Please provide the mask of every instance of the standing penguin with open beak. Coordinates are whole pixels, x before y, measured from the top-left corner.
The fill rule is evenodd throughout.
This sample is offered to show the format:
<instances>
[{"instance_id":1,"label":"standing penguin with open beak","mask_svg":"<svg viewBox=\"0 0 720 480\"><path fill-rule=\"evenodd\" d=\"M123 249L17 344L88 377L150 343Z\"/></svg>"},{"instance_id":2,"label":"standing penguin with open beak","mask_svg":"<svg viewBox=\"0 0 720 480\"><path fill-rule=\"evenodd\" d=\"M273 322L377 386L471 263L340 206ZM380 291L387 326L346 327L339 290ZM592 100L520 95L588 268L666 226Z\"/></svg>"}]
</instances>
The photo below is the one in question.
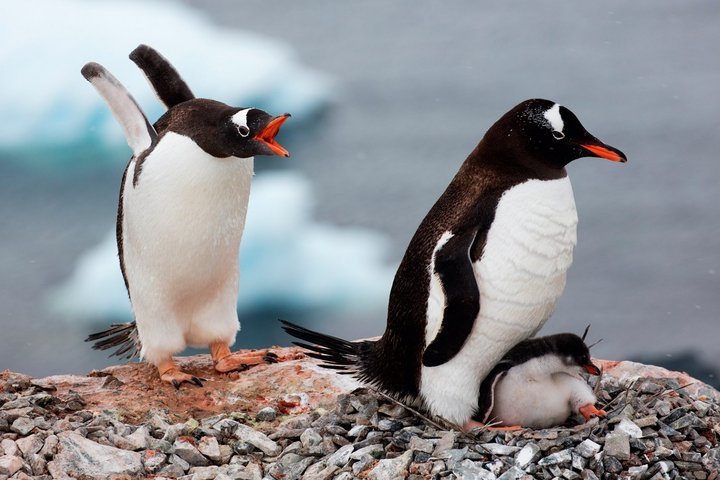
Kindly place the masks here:
<instances>
[{"instance_id":1,"label":"standing penguin with open beak","mask_svg":"<svg viewBox=\"0 0 720 480\"><path fill-rule=\"evenodd\" d=\"M135 316L135 322L113 325L109 330L89 336L96 349L118 348L113 354L131 357L137 354L157 367L162 380L178 387L185 381L203 386L200 379L182 371L171 356L190 346L209 346L216 371L226 372L277 359L271 352L232 353L229 347L234 343L239 324L236 308L239 282L238 252L244 228L255 155L290 156L274 139L289 114L274 117L257 108L234 107L212 100L196 98L171 64L152 48L142 45L131 53L131 58L143 71L168 111L152 126L127 90L100 64L87 63L81 73L96 89L107 103L123 130L133 154L123 176L117 215L117 241L121 268Z\"/></svg>"},{"instance_id":2,"label":"standing penguin with open beak","mask_svg":"<svg viewBox=\"0 0 720 480\"><path fill-rule=\"evenodd\" d=\"M576 240L577 211L566 165L580 157L599 157L615 162L626 162L625 154L592 136L569 109L549 100L528 99L513 108L492 125L420 225L408 247L395 276L390 294L386 330L379 340L353 343L285 322L285 330L293 336L317 345L303 344L318 358L354 373L356 377L399 399L423 405L430 413L465 427L475 412L481 382L512 347L537 333L551 315L564 288Z\"/></svg>"}]
</instances>

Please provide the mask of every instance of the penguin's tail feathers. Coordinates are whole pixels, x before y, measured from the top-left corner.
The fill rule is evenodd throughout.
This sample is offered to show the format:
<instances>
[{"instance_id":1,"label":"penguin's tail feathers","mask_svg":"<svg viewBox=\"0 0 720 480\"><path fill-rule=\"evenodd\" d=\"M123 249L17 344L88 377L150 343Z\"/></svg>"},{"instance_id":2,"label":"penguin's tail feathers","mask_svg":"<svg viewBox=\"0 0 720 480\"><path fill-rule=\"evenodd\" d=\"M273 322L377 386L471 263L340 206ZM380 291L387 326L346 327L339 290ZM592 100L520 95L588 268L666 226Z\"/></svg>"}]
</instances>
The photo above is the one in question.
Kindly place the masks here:
<instances>
[{"instance_id":1,"label":"penguin's tail feathers","mask_svg":"<svg viewBox=\"0 0 720 480\"><path fill-rule=\"evenodd\" d=\"M135 321L127 323L112 324L109 329L89 335L85 340L87 342L93 342L92 348L96 350L105 350L118 348L109 355L127 359L131 359L140 355L141 346Z\"/></svg>"},{"instance_id":2,"label":"penguin's tail feathers","mask_svg":"<svg viewBox=\"0 0 720 480\"><path fill-rule=\"evenodd\" d=\"M293 342L293 344L307 350L306 355L324 362L319 366L340 371L338 373L363 376L362 367L362 349L364 342L352 342L328 335L313 331L284 320L280 320L283 329L292 336L310 343L298 342Z\"/></svg>"}]
</instances>

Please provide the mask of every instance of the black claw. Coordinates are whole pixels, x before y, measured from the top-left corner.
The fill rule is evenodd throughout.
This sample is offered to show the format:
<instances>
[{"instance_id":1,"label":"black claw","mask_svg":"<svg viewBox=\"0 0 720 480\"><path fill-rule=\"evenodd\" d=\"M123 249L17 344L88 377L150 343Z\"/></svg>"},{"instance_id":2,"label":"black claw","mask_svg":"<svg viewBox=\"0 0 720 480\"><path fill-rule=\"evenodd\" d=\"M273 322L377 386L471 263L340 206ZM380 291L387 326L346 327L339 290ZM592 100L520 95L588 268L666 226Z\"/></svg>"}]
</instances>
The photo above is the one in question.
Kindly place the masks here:
<instances>
[{"instance_id":1,"label":"black claw","mask_svg":"<svg viewBox=\"0 0 720 480\"><path fill-rule=\"evenodd\" d=\"M279 362L278 356L272 353L273 352L269 352L262 357L262 358L265 362L270 364Z\"/></svg>"},{"instance_id":2,"label":"black claw","mask_svg":"<svg viewBox=\"0 0 720 480\"><path fill-rule=\"evenodd\" d=\"M172 379L171 382L173 386L174 386L176 390L179 390L180 388L180 382L174 379Z\"/></svg>"},{"instance_id":3,"label":"black claw","mask_svg":"<svg viewBox=\"0 0 720 480\"><path fill-rule=\"evenodd\" d=\"M247 364L241 364L237 367L236 371L242 372L243 371L249 370L250 366Z\"/></svg>"},{"instance_id":4,"label":"black claw","mask_svg":"<svg viewBox=\"0 0 720 480\"><path fill-rule=\"evenodd\" d=\"M203 387L203 384L202 379L198 378L199 377L192 376L191 378L191 382L200 387Z\"/></svg>"}]
</instances>

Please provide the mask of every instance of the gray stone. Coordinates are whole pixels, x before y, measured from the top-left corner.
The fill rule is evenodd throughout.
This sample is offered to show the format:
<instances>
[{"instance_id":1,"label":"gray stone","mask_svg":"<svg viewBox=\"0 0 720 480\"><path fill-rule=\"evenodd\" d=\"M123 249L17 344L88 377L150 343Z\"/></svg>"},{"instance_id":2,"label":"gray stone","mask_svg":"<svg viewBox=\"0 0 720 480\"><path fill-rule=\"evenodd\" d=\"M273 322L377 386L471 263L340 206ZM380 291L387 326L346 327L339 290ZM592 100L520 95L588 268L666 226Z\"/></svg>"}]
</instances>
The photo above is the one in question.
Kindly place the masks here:
<instances>
[{"instance_id":1,"label":"gray stone","mask_svg":"<svg viewBox=\"0 0 720 480\"><path fill-rule=\"evenodd\" d=\"M140 476L144 472L140 453L121 450L114 447L99 444L85 438L74 432L62 432L58 434L59 444L59 452L47 466L48 470L53 477L78 476L105 478L116 475Z\"/></svg>"},{"instance_id":2,"label":"gray stone","mask_svg":"<svg viewBox=\"0 0 720 480\"><path fill-rule=\"evenodd\" d=\"M33 475L38 476L47 473L47 462L45 458L41 455L37 453L33 453L26 456L27 463L28 463L33 474Z\"/></svg>"},{"instance_id":3,"label":"gray stone","mask_svg":"<svg viewBox=\"0 0 720 480\"><path fill-rule=\"evenodd\" d=\"M409 449L430 454L434 451L435 446L432 441L416 436L411 436L408 446Z\"/></svg>"},{"instance_id":4,"label":"gray stone","mask_svg":"<svg viewBox=\"0 0 720 480\"><path fill-rule=\"evenodd\" d=\"M348 431L347 436L352 438L356 438L360 439L365 437L369 431L369 427L365 425L355 425Z\"/></svg>"},{"instance_id":5,"label":"gray stone","mask_svg":"<svg viewBox=\"0 0 720 480\"><path fill-rule=\"evenodd\" d=\"M263 472L262 468L259 464L254 462L250 462L245 466L238 470L234 472L232 470L228 470L229 475L240 480L261 480L263 476Z\"/></svg>"},{"instance_id":6,"label":"gray stone","mask_svg":"<svg viewBox=\"0 0 720 480\"><path fill-rule=\"evenodd\" d=\"M372 457L371 455L365 454L355 462L352 466L352 471L354 475L358 475L369 467L376 462L376 458Z\"/></svg>"},{"instance_id":7,"label":"gray stone","mask_svg":"<svg viewBox=\"0 0 720 480\"><path fill-rule=\"evenodd\" d=\"M639 438L642 436L642 432L641 428L632 421L626 418L622 418L615 428L615 431L620 431L626 433L630 437Z\"/></svg>"},{"instance_id":8,"label":"gray stone","mask_svg":"<svg viewBox=\"0 0 720 480\"><path fill-rule=\"evenodd\" d=\"M575 452L585 458L594 457L601 449L600 445L594 442L588 438L587 440L583 440L576 448L575 446Z\"/></svg>"},{"instance_id":9,"label":"gray stone","mask_svg":"<svg viewBox=\"0 0 720 480\"><path fill-rule=\"evenodd\" d=\"M607 473L620 473L622 470L622 465L620 461L615 457L606 455L603 459L603 464L604 468Z\"/></svg>"},{"instance_id":10,"label":"gray stone","mask_svg":"<svg viewBox=\"0 0 720 480\"><path fill-rule=\"evenodd\" d=\"M348 472L342 472L333 479L334 480L355 480L355 478L352 473Z\"/></svg>"},{"instance_id":11,"label":"gray stone","mask_svg":"<svg viewBox=\"0 0 720 480\"><path fill-rule=\"evenodd\" d=\"M19 470L23 467L23 460L19 457L12 455L4 455L0 457L0 475L12 476Z\"/></svg>"},{"instance_id":12,"label":"gray stone","mask_svg":"<svg viewBox=\"0 0 720 480\"><path fill-rule=\"evenodd\" d=\"M29 436L22 438L17 439L15 443L24 456L37 453L41 450L44 444L44 438L38 434L34 434Z\"/></svg>"},{"instance_id":13,"label":"gray stone","mask_svg":"<svg viewBox=\"0 0 720 480\"><path fill-rule=\"evenodd\" d=\"M580 471L584 470L587 464L587 459L580 455L574 452L572 454L572 468L575 470Z\"/></svg>"},{"instance_id":14,"label":"gray stone","mask_svg":"<svg viewBox=\"0 0 720 480\"><path fill-rule=\"evenodd\" d=\"M185 472L181 466L177 464L169 464L164 467L159 471L157 475L158 477L177 478L183 476Z\"/></svg>"},{"instance_id":15,"label":"gray stone","mask_svg":"<svg viewBox=\"0 0 720 480\"><path fill-rule=\"evenodd\" d=\"M628 472L633 478L637 478L639 477L647 471L648 467L648 465L640 465L642 466L629 467Z\"/></svg>"},{"instance_id":16,"label":"gray stone","mask_svg":"<svg viewBox=\"0 0 720 480\"><path fill-rule=\"evenodd\" d=\"M273 477L277 479L288 480L298 480L306 469L315 461L315 457L303 457L294 453L290 453L285 455L277 462L269 468L268 473Z\"/></svg>"},{"instance_id":17,"label":"gray stone","mask_svg":"<svg viewBox=\"0 0 720 480\"><path fill-rule=\"evenodd\" d=\"M44 456L49 461L57 452L57 448L59 441L58 437L52 433L45 439L44 444L39 453Z\"/></svg>"},{"instance_id":18,"label":"gray stone","mask_svg":"<svg viewBox=\"0 0 720 480\"><path fill-rule=\"evenodd\" d=\"M438 456L445 451L452 448L455 442L457 437L457 432L452 431L442 433L436 444L435 449L433 452L433 456Z\"/></svg>"},{"instance_id":19,"label":"gray stone","mask_svg":"<svg viewBox=\"0 0 720 480\"><path fill-rule=\"evenodd\" d=\"M407 477L408 472L408 468L412 460L412 451L407 451L395 458L391 459L380 460L368 473L367 478L374 480L394 480Z\"/></svg>"},{"instance_id":20,"label":"gray stone","mask_svg":"<svg viewBox=\"0 0 720 480\"><path fill-rule=\"evenodd\" d=\"M512 455L519 451L521 447L513 446L509 446L496 443L485 443L478 446L477 450L482 453L486 453L488 452L494 455L505 456Z\"/></svg>"},{"instance_id":21,"label":"gray stone","mask_svg":"<svg viewBox=\"0 0 720 480\"><path fill-rule=\"evenodd\" d=\"M350 444L342 447L332 454L331 454L327 460L327 464L333 466L342 467L346 465L349 461L354 449L354 445Z\"/></svg>"},{"instance_id":22,"label":"gray stone","mask_svg":"<svg viewBox=\"0 0 720 480\"><path fill-rule=\"evenodd\" d=\"M129 446L131 450L143 450L148 448L148 438L150 435L147 427L143 425L139 427L131 434L124 437L124 439Z\"/></svg>"},{"instance_id":23,"label":"gray stone","mask_svg":"<svg viewBox=\"0 0 720 480\"><path fill-rule=\"evenodd\" d=\"M584 469L581 474L581 478L584 480L599 480L597 476L596 476L594 472L588 469Z\"/></svg>"},{"instance_id":24,"label":"gray stone","mask_svg":"<svg viewBox=\"0 0 720 480\"><path fill-rule=\"evenodd\" d=\"M580 475L573 471L569 469L563 469L561 473L562 478L564 478L567 480L578 480L580 477Z\"/></svg>"},{"instance_id":25,"label":"gray stone","mask_svg":"<svg viewBox=\"0 0 720 480\"><path fill-rule=\"evenodd\" d=\"M213 461L218 462L221 460L222 456L220 448L220 445L215 437L209 436L203 436L198 443L197 450L203 455Z\"/></svg>"},{"instance_id":26,"label":"gray stone","mask_svg":"<svg viewBox=\"0 0 720 480\"><path fill-rule=\"evenodd\" d=\"M549 466L571 464L572 458L571 449L567 449L551 454L543 458L538 461L538 465L543 466Z\"/></svg>"},{"instance_id":27,"label":"gray stone","mask_svg":"<svg viewBox=\"0 0 720 480\"><path fill-rule=\"evenodd\" d=\"M477 462L466 459L461 462L460 464L456 465L452 472L458 480L495 480L497 475L485 469Z\"/></svg>"},{"instance_id":28,"label":"gray stone","mask_svg":"<svg viewBox=\"0 0 720 480\"><path fill-rule=\"evenodd\" d=\"M630 451L629 436L624 432L616 430L606 435L604 451L605 455L616 458L620 460L628 460L630 457Z\"/></svg>"},{"instance_id":29,"label":"gray stone","mask_svg":"<svg viewBox=\"0 0 720 480\"><path fill-rule=\"evenodd\" d=\"M198 449L191 443L183 438L187 437L180 437L173 443L173 453L183 459L191 466L207 466L209 463L208 459L200 453Z\"/></svg>"},{"instance_id":30,"label":"gray stone","mask_svg":"<svg viewBox=\"0 0 720 480\"><path fill-rule=\"evenodd\" d=\"M301 442L304 447L307 448L313 447L320 444L323 440L321 435L312 428L308 428L301 434L300 439Z\"/></svg>"},{"instance_id":31,"label":"gray stone","mask_svg":"<svg viewBox=\"0 0 720 480\"><path fill-rule=\"evenodd\" d=\"M659 416L664 417L670 414L671 409L672 407L670 403L666 401L657 401L654 406L654 410Z\"/></svg>"},{"instance_id":32,"label":"gray stone","mask_svg":"<svg viewBox=\"0 0 720 480\"><path fill-rule=\"evenodd\" d=\"M646 416L639 419L634 420L634 422L638 427L643 428L653 426L657 424L658 417L655 415L648 415L650 416Z\"/></svg>"},{"instance_id":33,"label":"gray stone","mask_svg":"<svg viewBox=\"0 0 720 480\"><path fill-rule=\"evenodd\" d=\"M517 467L513 466L500 476L497 480L515 480L520 479L525 476L525 472Z\"/></svg>"},{"instance_id":34,"label":"gray stone","mask_svg":"<svg viewBox=\"0 0 720 480\"><path fill-rule=\"evenodd\" d=\"M327 465L322 462L320 462L310 466L304 473L301 480L331 480L335 474L339 469L339 467L334 465Z\"/></svg>"},{"instance_id":35,"label":"gray stone","mask_svg":"<svg viewBox=\"0 0 720 480\"><path fill-rule=\"evenodd\" d=\"M193 467L189 469L188 473L191 477L192 480L211 480L215 479L218 475L220 471L218 466L210 465L212 466L203 466Z\"/></svg>"},{"instance_id":36,"label":"gray stone","mask_svg":"<svg viewBox=\"0 0 720 480\"><path fill-rule=\"evenodd\" d=\"M149 473L155 473L159 471L165 464L167 458L165 454L155 451L147 451L143 453L143 462L145 470Z\"/></svg>"},{"instance_id":37,"label":"gray stone","mask_svg":"<svg viewBox=\"0 0 720 480\"><path fill-rule=\"evenodd\" d=\"M269 456L276 456L281 452L282 448L277 443L270 439L264 434L247 426L240 424L238 424L234 432L235 437L239 440L250 444L262 451Z\"/></svg>"},{"instance_id":38,"label":"gray stone","mask_svg":"<svg viewBox=\"0 0 720 480\"><path fill-rule=\"evenodd\" d=\"M539 446L533 442L529 442L519 451L514 461L514 465L521 469L525 469L530 464L538 459L541 451Z\"/></svg>"},{"instance_id":39,"label":"gray stone","mask_svg":"<svg viewBox=\"0 0 720 480\"><path fill-rule=\"evenodd\" d=\"M0 441L0 447L3 451L5 455L12 456L19 456L20 454L19 450L15 441L6 438Z\"/></svg>"},{"instance_id":40,"label":"gray stone","mask_svg":"<svg viewBox=\"0 0 720 480\"><path fill-rule=\"evenodd\" d=\"M674 429L678 430L683 429L687 427L693 426L704 427L704 422L692 414L687 414L672 422L669 426Z\"/></svg>"},{"instance_id":41,"label":"gray stone","mask_svg":"<svg viewBox=\"0 0 720 480\"><path fill-rule=\"evenodd\" d=\"M256 416L256 420L266 422L264 421L270 422L275 420L277 416L276 410L272 407L267 406L259 410Z\"/></svg>"},{"instance_id":42,"label":"gray stone","mask_svg":"<svg viewBox=\"0 0 720 480\"><path fill-rule=\"evenodd\" d=\"M26 417L19 417L11 424L11 430L23 436L28 435L35 427L34 422L30 419Z\"/></svg>"},{"instance_id":43,"label":"gray stone","mask_svg":"<svg viewBox=\"0 0 720 480\"><path fill-rule=\"evenodd\" d=\"M468 453L468 447L465 447L461 449L450 449L443 452L439 457L446 459L447 468L452 469L465 458Z\"/></svg>"},{"instance_id":44,"label":"gray stone","mask_svg":"<svg viewBox=\"0 0 720 480\"><path fill-rule=\"evenodd\" d=\"M383 419L378 422L378 429L381 431L387 431L394 432L398 431L403 428L402 422L390 419Z\"/></svg>"},{"instance_id":45,"label":"gray stone","mask_svg":"<svg viewBox=\"0 0 720 480\"><path fill-rule=\"evenodd\" d=\"M368 455L374 458L381 458L384 453L384 448L382 444L372 444L354 451L350 456L351 459L356 460L360 460L364 455Z\"/></svg>"},{"instance_id":46,"label":"gray stone","mask_svg":"<svg viewBox=\"0 0 720 480\"><path fill-rule=\"evenodd\" d=\"M187 461L175 454L172 454L169 460L171 464L178 465L184 472L190 469L190 465Z\"/></svg>"}]
</instances>

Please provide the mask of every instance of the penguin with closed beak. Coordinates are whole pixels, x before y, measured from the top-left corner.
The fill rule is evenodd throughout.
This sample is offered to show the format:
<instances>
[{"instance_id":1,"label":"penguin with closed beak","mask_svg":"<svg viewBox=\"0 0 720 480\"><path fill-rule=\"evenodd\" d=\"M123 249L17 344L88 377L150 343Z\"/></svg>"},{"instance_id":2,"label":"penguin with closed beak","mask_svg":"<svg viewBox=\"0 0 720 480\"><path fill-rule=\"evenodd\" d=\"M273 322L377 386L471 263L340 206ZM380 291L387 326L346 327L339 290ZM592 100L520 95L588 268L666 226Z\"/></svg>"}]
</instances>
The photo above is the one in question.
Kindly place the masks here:
<instances>
[{"instance_id":1,"label":"penguin with closed beak","mask_svg":"<svg viewBox=\"0 0 720 480\"><path fill-rule=\"evenodd\" d=\"M81 72L104 99L122 128L133 153L122 178L116 226L120 265L135 317L135 322L112 325L110 329L88 336L96 349L116 348L115 355L131 357L137 354L157 367L162 380L178 388L184 381L202 386L202 380L182 371L171 356L190 346L209 346L216 371L226 372L277 359L271 352L234 353L229 350L240 327L236 309L239 281L238 251L244 227L255 155L290 155L274 138L290 114L274 117L257 108L235 107L213 100L196 98L172 65L152 48L141 45L130 56L140 66L168 111L152 125L127 90L101 64L87 63Z\"/></svg>"},{"instance_id":2,"label":"penguin with closed beak","mask_svg":"<svg viewBox=\"0 0 720 480\"><path fill-rule=\"evenodd\" d=\"M286 332L308 343L303 343L315 356L400 399L424 406L430 413L462 426L476 413L480 383L511 348L536 333L550 316L563 291L576 240L577 211L565 165L580 157L599 157L615 162L626 162L625 154L592 136L569 109L550 100L530 99L514 107L493 124L419 226L408 247L395 276L390 294L386 330L379 340L353 343L285 322Z\"/></svg>"},{"instance_id":3,"label":"penguin with closed beak","mask_svg":"<svg viewBox=\"0 0 720 480\"><path fill-rule=\"evenodd\" d=\"M513 347L491 371L481 383L477 410L467 428L489 424L510 429L521 427L542 429L563 424L573 414L581 414L586 421L595 416L605 416L605 412L596 408L597 398L585 379L580 375L583 371L593 375L600 375L600 369L592 362L588 348L581 337L568 333L559 334L528 339Z\"/></svg>"}]
</instances>

